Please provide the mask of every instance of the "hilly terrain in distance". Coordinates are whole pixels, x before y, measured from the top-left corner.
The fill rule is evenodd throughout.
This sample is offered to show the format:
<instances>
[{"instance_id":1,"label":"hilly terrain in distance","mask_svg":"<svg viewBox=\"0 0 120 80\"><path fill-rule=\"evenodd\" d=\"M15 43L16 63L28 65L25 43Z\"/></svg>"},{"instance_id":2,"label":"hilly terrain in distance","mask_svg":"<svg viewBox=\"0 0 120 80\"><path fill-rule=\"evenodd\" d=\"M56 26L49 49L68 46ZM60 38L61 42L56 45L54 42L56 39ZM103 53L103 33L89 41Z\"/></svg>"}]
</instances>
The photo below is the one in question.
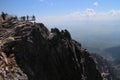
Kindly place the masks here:
<instances>
[{"instance_id":1,"label":"hilly terrain in distance","mask_svg":"<svg viewBox=\"0 0 120 80\"><path fill-rule=\"evenodd\" d=\"M117 47L113 47L105 49L104 51L111 55L114 59L118 59L119 61L120 57L120 46L115 46Z\"/></svg>"}]
</instances>

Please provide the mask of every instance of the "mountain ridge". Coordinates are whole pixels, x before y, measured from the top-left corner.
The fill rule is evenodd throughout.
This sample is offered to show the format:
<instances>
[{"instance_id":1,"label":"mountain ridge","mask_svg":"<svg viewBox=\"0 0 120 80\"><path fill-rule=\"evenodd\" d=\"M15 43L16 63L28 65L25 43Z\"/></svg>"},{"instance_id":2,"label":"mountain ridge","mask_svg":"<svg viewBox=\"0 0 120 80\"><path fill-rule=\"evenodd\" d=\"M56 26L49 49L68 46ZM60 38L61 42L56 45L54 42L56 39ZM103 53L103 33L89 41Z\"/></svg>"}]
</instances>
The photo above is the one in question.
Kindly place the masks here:
<instances>
[{"instance_id":1,"label":"mountain ridge","mask_svg":"<svg viewBox=\"0 0 120 80\"><path fill-rule=\"evenodd\" d=\"M6 70L4 70L5 74L1 73L0 77L6 80L8 79L12 80L13 79L18 79L22 80L23 78L26 80L102 80L102 78L100 72L97 70L96 65L93 59L87 50L81 47L81 44L71 38L70 32L67 30L60 30L56 28L51 29L51 31L50 31L45 27L43 23L33 23L29 21L25 20L18 20L16 17L12 16L11 17L4 20L0 22L1 34L0 40L1 42L1 52L0 52L2 56L0 57L2 57L0 61L3 62L2 58L6 60L5 62L7 65L2 66L4 67L0 67L0 71L1 70L4 68L9 67L10 63L8 63L11 59L12 58L13 59L15 63L11 66L14 67L16 63L17 66L15 67L20 68L18 69L24 73L20 73L19 71L15 73L14 68L12 73L10 68L9 68ZM19 73L17 77L16 74L16 73ZM11 73L11 75L7 74L10 73ZM4 58L3 56L4 54ZM19 75L19 79L18 77Z\"/></svg>"}]
</instances>

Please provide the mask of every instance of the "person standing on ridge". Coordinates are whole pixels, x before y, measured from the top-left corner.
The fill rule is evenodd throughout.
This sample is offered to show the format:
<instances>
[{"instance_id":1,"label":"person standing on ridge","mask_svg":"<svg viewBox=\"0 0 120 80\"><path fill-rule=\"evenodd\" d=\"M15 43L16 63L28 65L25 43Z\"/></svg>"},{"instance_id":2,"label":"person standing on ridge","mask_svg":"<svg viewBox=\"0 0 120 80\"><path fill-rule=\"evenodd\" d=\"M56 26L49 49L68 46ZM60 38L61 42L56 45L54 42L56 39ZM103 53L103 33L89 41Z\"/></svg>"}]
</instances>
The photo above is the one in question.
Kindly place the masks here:
<instances>
[{"instance_id":1,"label":"person standing on ridge","mask_svg":"<svg viewBox=\"0 0 120 80\"><path fill-rule=\"evenodd\" d=\"M29 21L29 16L27 14L26 19L27 17L27 21Z\"/></svg>"},{"instance_id":2,"label":"person standing on ridge","mask_svg":"<svg viewBox=\"0 0 120 80\"><path fill-rule=\"evenodd\" d=\"M1 15L1 16L4 21L6 19L6 15L3 11Z\"/></svg>"},{"instance_id":3,"label":"person standing on ridge","mask_svg":"<svg viewBox=\"0 0 120 80\"><path fill-rule=\"evenodd\" d=\"M34 22L35 20L35 16L33 14L32 19Z\"/></svg>"},{"instance_id":4,"label":"person standing on ridge","mask_svg":"<svg viewBox=\"0 0 120 80\"><path fill-rule=\"evenodd\" d=\"M24 17L23 15L23 21L27 20L26 19L25 15Z\"/></svg>"},{"instance_id":5,"label":"person standing on ridge","mask_svg":"<svg viewBox=\"0 0 120 80\"><path fill-rule=\"evenodd\" d=\"M34 22L35 25L35 16L33 14L32 19Z\"/></svg>"}]
</instances>

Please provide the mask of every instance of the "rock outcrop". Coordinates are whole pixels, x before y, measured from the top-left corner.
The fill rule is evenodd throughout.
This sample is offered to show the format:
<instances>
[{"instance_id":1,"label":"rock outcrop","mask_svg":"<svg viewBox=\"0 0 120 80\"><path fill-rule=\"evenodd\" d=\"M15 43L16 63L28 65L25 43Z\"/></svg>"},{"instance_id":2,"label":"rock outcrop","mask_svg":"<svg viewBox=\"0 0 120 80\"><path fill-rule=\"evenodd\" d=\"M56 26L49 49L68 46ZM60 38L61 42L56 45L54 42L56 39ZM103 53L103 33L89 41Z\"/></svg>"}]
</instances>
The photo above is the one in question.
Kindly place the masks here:
<instances>
[{"instance_id":1,"label":"rock outcrop","mask_svg":"<svg viewBox=\"0 0 120 80\"><path fill-rule=\"evenodd\" d=\"M30 80L102 80L102 78L100 72L96 69L96 65L93 59L87 50L81 47L81 44L74 40L72 38L68 30L64 30L60 31L59 29L55 28L51 29L51 31L50 31L41 23L34 23L27 21L22 21L15 19L9 19L5 21L0 23L1 30L0 34L3 36L0 36L1 46L1 53L5 55L6 60L5 62L10 61L7 59L12 57L15 63L11 66L15 67L13 66L17 65L17 69L18 67L20 71L18 72L21 72L19 76L23 76L25 79L17 79L20 80L26 80L28 78ZM0 77L4 78L6 77L2 76ZM3 75L2 72L0 75ZM1 32L4 31L5 33ZM8 76L7 73L6 76ZM7 65L9 64L8 62ZM0 69L1 71L1 66ZM9 68L8 71L9 73ZM27 76L24 75L26 74Z\"/></svg>"},{"instance_id":2,"label":"rock outcrop","mask_svg":"<svg viewBox=\"0 0 120 80\"><path fill-rule=\"evenodd\" d=\"M118 76L114 73L117 73L113 71L115 71L114 68L113 68L111 63L106 60L106 59L101 56L97 54L91 54L96 64L97 68L101 74L103 78L103 79L108 80L120 80L116 77Z\"/></svg>"}]
</instances>

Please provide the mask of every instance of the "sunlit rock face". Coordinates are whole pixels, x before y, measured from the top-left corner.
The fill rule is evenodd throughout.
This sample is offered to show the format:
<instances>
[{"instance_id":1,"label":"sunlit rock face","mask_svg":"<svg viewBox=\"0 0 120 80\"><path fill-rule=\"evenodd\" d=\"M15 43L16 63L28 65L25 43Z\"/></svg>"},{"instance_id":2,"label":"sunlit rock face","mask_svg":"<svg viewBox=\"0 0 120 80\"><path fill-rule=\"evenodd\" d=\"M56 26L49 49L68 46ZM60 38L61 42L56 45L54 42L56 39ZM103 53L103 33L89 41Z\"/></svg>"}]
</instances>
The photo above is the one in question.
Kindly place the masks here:
<instances>
[{"instance_id":1,"label":"sunlit rock face","mask_svg":"<svg viewBox=\"0 0 120 80\"><path fill-rule=\"evenodd\" d=\"M9 19L0 23L0 25L3 30L1 31L5 30L5 33L1 33L3 36L1 36L1 40L3 42L1 46L1 52L3 52L6 58L13 57L16 63L22 72L24 72L20 74L26 74L28 79L29 80L102 80L101 74L99 72L96 68L96 65L93 59L87 50L81 47L81 44L74 40L72 38L68 30L60 30L56 28L51 29L51 31L50 31L41 23L34 23L27 21L23 21L16 19ZM2 37L4 37L4 39L2 39Z\"/></svg>"}]
</instances>

